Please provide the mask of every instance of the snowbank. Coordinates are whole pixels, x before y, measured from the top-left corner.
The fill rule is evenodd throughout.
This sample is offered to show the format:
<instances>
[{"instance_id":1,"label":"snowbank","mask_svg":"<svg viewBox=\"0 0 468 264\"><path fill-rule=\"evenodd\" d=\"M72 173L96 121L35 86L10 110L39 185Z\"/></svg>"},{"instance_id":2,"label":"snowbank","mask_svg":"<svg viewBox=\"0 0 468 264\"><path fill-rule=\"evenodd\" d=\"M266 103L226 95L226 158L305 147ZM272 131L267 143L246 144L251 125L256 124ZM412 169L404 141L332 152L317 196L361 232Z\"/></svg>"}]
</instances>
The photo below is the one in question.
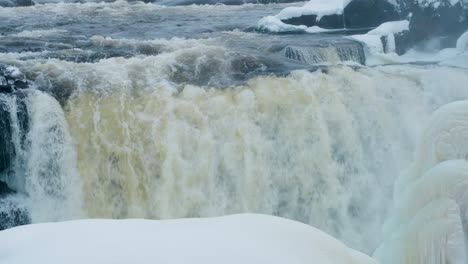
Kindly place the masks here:
<instances>
[{"instance_id":1,"label":"snowbank","mask_svg":"<svg viewBox=\"0 0 468 264\"><path fill-rule=\"evenodd\" d=\"M367 33L369 35L381 35L381 36L400 33L404 31L408 31L409 29L409 21L407 20L401 20L403 21L399 21L387 22L382 24L378 27L372 30Z\"/></svg>"},{"instance_id":2,"label":"snowbank","mask_svg":"<svg viewBox=\"0 0 468 264\"><path fill-rule=\"evenodd\" d=\"M352 0L311 0L301 7L289 7L282 10L277 16L279 19L283 20L306 15L316 15L319 21L323 16L337 14L343 14L344 9Z\"/></svg>"},{"instance_id":3,"label":"snowbank","mask_svg":"<svg viewBox=\"0 0 468 264\"><path fill-rule=\"evenodd\" d=\"M314 33L327 32L332 30L323 29L317 26L309 27L302 25L299 26L287 24L283 22L276 16L268 16L263 18L258 22L257 29L261 31L266 31L274 33L291 32L299 32Z\"/></svg>"},{"instance_id":4,"label":"snowbank","mask_svg":"<svg viewBox=\"0 0 468 264\"><path fill-rule=\"evenodd\" d=\"M446 105L435 112L422 138L413 163L398 179L395 185L393 215L386 223L383 230L385 241L376 251L373 255L383 263L420 264L468 263L466 252L467 246L466 242L468 225L468 101L462 101Z\"/></svg>"},{"instance_id":5,"label":"snowbank","mask_svg":"<svg viewBox=\"0 0 468 264\"><path fill-rule=\"evenodd\" d=\"M261 31L267 31L275 33L288 32L298 32L317 33L331 31L317 26L308 27L303 25L297 26L284 23L282 20L286 20L291 18L300 17L306 15L316 15L316 20L320 21L324 16L337 14L338 15L343 14L345 8L352 0L311 0L301 7L294 6L285 8L274 16L268 16L261 19L258 23L257 28Z\"/></svg>"},{"instance_id":6,"label":"snowbank","mask_svg":"<svg viewBox=\"0 0 468 264\"><path fill-rule=\"evenodd\" d=\"M253 263L284 263L357 264L375 264L376 262L369 257L348 248L337 240L315 228L293 221L271 216L248 214L206 219L188 219L157 221L153 220L88 220L23 226L0 232L0 264L28 264L33 263L66 264L147 263L182 263L186 264L233 263Z\"/></svg>"}]
</instances>

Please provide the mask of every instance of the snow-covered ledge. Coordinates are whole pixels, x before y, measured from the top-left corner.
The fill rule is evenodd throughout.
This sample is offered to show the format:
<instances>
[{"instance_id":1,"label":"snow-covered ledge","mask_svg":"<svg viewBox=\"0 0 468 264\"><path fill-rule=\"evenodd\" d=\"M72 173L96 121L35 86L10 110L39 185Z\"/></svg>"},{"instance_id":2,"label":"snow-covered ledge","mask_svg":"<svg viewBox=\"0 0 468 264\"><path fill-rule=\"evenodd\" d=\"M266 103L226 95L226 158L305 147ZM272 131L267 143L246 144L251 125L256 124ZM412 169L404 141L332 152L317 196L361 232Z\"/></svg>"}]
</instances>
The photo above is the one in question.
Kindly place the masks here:
<instances>
[{"instance_id":1,"label":"snow-covered ledge","mask_svg":"<svg viewBox=\"0 0 468 264\"><path fill-rule=\"evenodd\" d=\"M263 263L294 264L314 263L327 264L377 264L374 260L364 254L348 248L344 244L319 230L301 223L272 216L248 214L215 218L168 220L159 221L153 220L84 220L22 226L0 232L0 264L25 264L36 263L59 264L103 264L126 263L150 264L157 263L172 264L176 263L185 264L230 264L259 264Z\"/></svg>"}]
</instances>

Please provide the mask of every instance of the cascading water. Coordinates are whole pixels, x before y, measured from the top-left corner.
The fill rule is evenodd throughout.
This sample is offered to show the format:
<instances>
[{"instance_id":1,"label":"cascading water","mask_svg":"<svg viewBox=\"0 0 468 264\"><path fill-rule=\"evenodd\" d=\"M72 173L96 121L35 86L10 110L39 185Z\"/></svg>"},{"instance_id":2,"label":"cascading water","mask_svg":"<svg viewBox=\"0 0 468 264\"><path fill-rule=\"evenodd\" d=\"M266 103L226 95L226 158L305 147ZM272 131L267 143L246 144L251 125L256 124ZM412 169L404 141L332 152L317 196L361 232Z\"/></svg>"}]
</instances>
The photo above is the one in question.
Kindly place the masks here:
<instances>
[{"instance_id":1,"label":"cascading water","mask_svg":"<svg viewBox=\"0 0 468 264\"><path fill-rule=\"evenodd\" d=\"M162 7L158 5L118 1L114 3L48 4L22 8L0 8L0 17L7 26L0 26L0 65L14 65L29 88L18 87L0 92L0 146L0 229L22 224L85 218L142 218L159 219L214 216L247 212L272 214L300 221L317 227L338 238L351 247L373 255L384 263L424 263L446 253L454 263L464 257L459 245L466 245L465 193L452 186L465 181L464 164L453 165L467 149L461 144L455 157L444 158L447 140L454 137L448 125L424 129L436 109L454 101L468 99L468 73L466 69L436 64L365 67L365 46L340 35L271 35L257 33L250 28L262 17L284 8L284 4L259 5ZM419 254L432 245L438 246L433 255ZM432 152L432 143L439 134L441 147ZM431 218L449 220L423 225ZM414 199L424 189L432 192ZM424 226L425 236L420 236L418 226ZM11 88L13 82L2 84L1 88ZM434 232L428 232L438 223L442 226ZM436 238L452 236L438 243ZM413 247L400 246L413 242ZM432 189L435 184L443 189Z\"/></svg>"},{"instance_id":2,"label":"cascading water","mask_svg":"<svg viewBox=\"0 0 468 264\"><path fill-rule=\"evenodd\" d=\"M10 116L10 125L12 148L9 153L11 160L11 168L3 173L2 177L8 186L16 192L12 197L0 198L5 206L1 206L7 219L14 219L19 217L22 222L26 221L25 214L34 222L52 221L75 218L82 216L80 195L81 187L76 168L76 161L74 149L63 113L62 109L56 100L50 96L39 91L30 90L26 92L13 95L2 96Z\"/></svg>"},{"instance_id":3,"label":"cascading water","mask_svg":"<svg viewBox=\"0 0 468 264\"><path fill-rule=\"evenodd\" d=\"M284 49L284 53L285 57L302 62L313 65L330 63L335 64L339 62L355 62L365 64L365 57L364 50L361 44L357 43L341 43L333 46L315 47L302 47L288 46Z\"/></svg>"},{"instance_id":4,"label":"cascading water","mask_svg":"<svg viewBox=\"0 0 468 264\"><path fill-rule=\"evenodd\" d=\"M285 77L268 76L255 78L240 86L232 87L198 86L168 81L180 68L168 65L187 63L177 59L180 53L198 54L200 48L207 52L221 49L202 47L140 58L113 58L89 64L84 64L52 60L32 67L39 83L46 77L72 91L64 107L64 117L58 103L40 91L28 100L28 110L34 113L26 144L41 143L23 151L27 166L26 175L33 175L25 192L36 197L48 197L42 208L31 206L33 222L73 218L82 214L79 201L83 201L83 214L89 217L110 218L144 217L157 219L184 217L212 216L244 212L257 212L279 215L314 225L342 239L355 248L371 252L380 241L380 229L390 205L391 187L399 171L407 165L421 126L413 120L426 119L435 108L456 98L468 98L468 92L459 86L468 80L464 70L444 68L429 69L398 66L356 70L346 67L330 68L328 73L299 71ZM437 81L442 74L451 76L452 82ZM55 172L49 176L44 170L33 169L53 167ZM73 194L69 199L71 205L64 203L64 194ZM194 68L207 62L197 60ZM62 159L50 165L58 156ZM204 72L194 71L195 77ZM30 67L28 60L22 66Z\"/></svg>"}]
</instances>

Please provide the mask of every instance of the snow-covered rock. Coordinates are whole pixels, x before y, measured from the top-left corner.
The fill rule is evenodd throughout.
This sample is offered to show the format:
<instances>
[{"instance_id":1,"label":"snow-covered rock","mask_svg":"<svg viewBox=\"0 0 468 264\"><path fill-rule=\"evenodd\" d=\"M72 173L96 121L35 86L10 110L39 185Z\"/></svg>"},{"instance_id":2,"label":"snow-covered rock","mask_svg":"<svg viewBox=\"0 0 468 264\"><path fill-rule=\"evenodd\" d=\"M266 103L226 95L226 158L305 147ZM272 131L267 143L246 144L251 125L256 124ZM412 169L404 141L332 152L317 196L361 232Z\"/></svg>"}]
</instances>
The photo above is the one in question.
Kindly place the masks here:
<instances>
[{"instance_id":1,"label":"snow-covered rock","mask_svg":"<svg viewBox=\"0 0 468 264\"><path fill-rule=\"evenodd\" d=\"M303 25L299 26L287 24L281 21L278 17L274 16L268 16L263 18L259 21L257 26L257 30L261 31L277 33L286 32L304 32L307 28L307 27Z\"/></svg>"},{"instance_id":2,"label":"snow-covered rock","mask_svg":"<svg viewBox=\"0 0 468 264\"><path fill-rule=\"evenodd\" d=\"M317 27L327 29L351 29L375 27L386 21L398 20L399 18L397 5L393 4L393 1L381 0L330 0L326 1L322 0L311 0L301 7L288 7L279 12L275 17L285 23L296 26Z\"/></svg>"},{"instance_id":3,"label":"snow-covered rock","mask_svg":"<svg viewBox=\"0 0 468 264\"><path fill-rule=\"evenodd\" d=\"M301 223L276 217L263 215L235 215L226 217L202 219L187 219L158 221L152 220L84 220L68 222L30 225L18 227L0 232L0 264L25 264L36 263L59 264L89 264L134 263L142 264L157 263L203 264L236 263L252 264L265 263L273 264L278 263L362 264L377 264L373 259L349 248L337 240L319 230Z\"/></svg>"},{"instance_id":4,"label":"snow-covered rock","mask_svg":"<svg viewBox=\"0 0 468 264\"><path fill-rule=\"evenodd\" d=\"M407 20L401 20L403 21L399 21L387 22L382 24L378 27L368 32L367 34L372 35L379 35L383 36L391 34L395 34L400 33L404 31L408 31L409 29L409 21Z\"/></svg>"},{"instance_id":5,"label":"snow-covered rock","mask_svg":"<svg viewBox=\"0 0 468 264\"><path fill-rule=\"evenodd\" d=\"M362 43L369 49L371 53L397 53L401 55L406 50L405 43L405 38L408 33L409 27L409 21L405 20L400 21L387 22L372 30L365 34L358 35L354 35L348 38L356 40Z\"/></svg>"},{"instance_id":6,"label":"snow-covered rock","mask_svg":"<svg viewBox=\"0 0 468 264\"><path fill-rule=\"evenodd\" d=\"M320 0L311 0L301 7L289 7L282 10L277 16L280 20L286 20L291 18L311 15L315 15L317 21L321 20L324 16L335 15L339 15L343 14L345 8L352 0L330 0L326 1Z\"/></svg>"}]
</instances>

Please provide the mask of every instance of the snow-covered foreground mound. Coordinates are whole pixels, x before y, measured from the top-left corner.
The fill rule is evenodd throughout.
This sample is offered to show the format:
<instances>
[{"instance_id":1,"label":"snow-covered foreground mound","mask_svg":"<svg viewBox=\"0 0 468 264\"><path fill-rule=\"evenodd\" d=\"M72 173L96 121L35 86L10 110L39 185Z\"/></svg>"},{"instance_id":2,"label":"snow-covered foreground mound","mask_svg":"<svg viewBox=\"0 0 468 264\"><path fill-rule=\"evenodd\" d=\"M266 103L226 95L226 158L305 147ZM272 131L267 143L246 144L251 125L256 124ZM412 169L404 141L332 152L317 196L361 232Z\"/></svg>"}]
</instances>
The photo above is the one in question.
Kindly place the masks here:
<instances>
[{"instance_id":1,"label":"snow-covered foreground mound","mask_svg":"<svg viewBox=\"0 0 468 264\"><path fill-rule=\"evenodd\" d=\"M84 220L67 222L22 226L0 232L0 264L28 264L33 263L66 264L147 263L201 263L205 264L212 263L270 263L314 263L327 264L331 263L362 264L371 264L376 262L363 254L348 248L337 240L319 230L304 224L276 217L263 215L244 214L217 218L166 220L162 221L148 220Z\"/></svg>"},{"instance_id":2,"label":"snow-covered foreground mound","mask_svg":"<svg viewBox=\"0 0 468 264\"><path fill-rule=\"evenodd\" d=\"M468 234L468 101L450 103L435 112L418 148L414 162L407 171L400 176L395 186L394 214L387 222L384 228L385 241L375 253L375 257L384 263L421 264L468 263L468 259L466 255Z\"/></svg>"}]
</instances>

